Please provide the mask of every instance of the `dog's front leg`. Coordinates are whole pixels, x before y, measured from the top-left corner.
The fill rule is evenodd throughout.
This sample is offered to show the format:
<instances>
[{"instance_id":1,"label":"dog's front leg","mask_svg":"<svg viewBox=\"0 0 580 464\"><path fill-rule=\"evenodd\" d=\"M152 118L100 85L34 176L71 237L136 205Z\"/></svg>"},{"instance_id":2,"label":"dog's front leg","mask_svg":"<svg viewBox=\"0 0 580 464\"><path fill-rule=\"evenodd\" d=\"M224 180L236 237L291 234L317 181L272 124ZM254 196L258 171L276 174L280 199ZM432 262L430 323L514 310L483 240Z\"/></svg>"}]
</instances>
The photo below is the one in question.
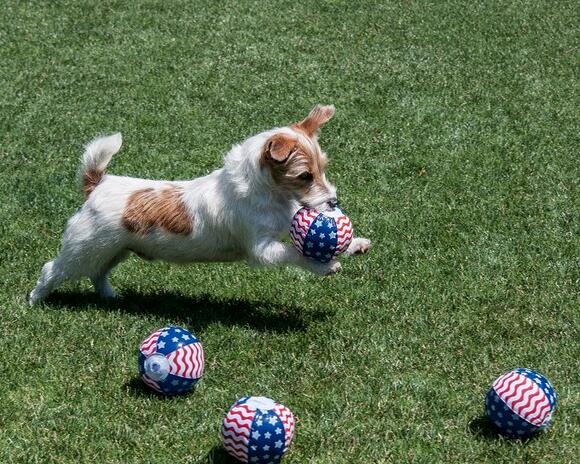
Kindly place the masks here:
<instances>
[{"instance_id":1,"label":"dog's front leg","mask_svg":"<svg viewBox=\"0 0 580 464\"><path fill-rule=\"evenodd\" d=\"M301 255L293 246L274 240L260 240L252 248L249 261L250 265L265 266L290 265L298 266L315 273L322 275L330 275L340 271L341 267L340 263L334 260L327 263L321 263L307 258Z\"/></svg>"},{"instance_id":2,"label":"dog's front leg","mask_svg":"<svg viewBox=\"0 0 580 464\"><path fill-rule=\"evenodd\" d=\"M353 239L345 253L345 256L357 255L366 253L370 249L371 243L369 239L357 237Z\"/></svg>"}]
</instances>

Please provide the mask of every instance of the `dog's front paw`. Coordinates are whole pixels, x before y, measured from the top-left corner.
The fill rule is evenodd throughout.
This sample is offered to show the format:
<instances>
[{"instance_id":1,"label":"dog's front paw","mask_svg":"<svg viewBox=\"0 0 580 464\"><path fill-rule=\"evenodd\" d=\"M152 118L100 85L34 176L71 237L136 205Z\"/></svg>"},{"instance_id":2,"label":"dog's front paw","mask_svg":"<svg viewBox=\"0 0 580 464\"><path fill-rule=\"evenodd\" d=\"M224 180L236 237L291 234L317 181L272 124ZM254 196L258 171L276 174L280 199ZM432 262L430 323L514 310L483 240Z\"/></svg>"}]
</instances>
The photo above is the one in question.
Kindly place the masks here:
<instances>
[{"instance_id":1,"label":"dog's front paw","mask_svg":"<svg viewBox=\"0 0 580 464\"><path fill-rule=\"evenodd\" d=\"M317 270L317 273L323 276L329 276L337 273L341 271L342 267L340 263L338 261L334 260L328 263L322 264L320 264Z\"/></svg>"},{"instance_id":2,"label":"dog's front paw","mask_svg":"<svg viewBox=\"0 0 580 464\"><path fill-rule=\"evenodd\" d=\"M346 256L349 256L359 254L364 254L369 250L371 246L371 242L369 239L357 237L353 239L351 243L345 253Z\"/></svg>"},{"instance_id":3,"label":"dog's front paw","mask_svg":"<svg viewBox=\"0 0 580 464\"><path fill-rule=\"evenodd\" d=\"M340 262L336 261L332 261L328 264L330 264L328 272L324 275L330 275L335 274L341 271L342 267Z\"/></svg>"}]
</instances>

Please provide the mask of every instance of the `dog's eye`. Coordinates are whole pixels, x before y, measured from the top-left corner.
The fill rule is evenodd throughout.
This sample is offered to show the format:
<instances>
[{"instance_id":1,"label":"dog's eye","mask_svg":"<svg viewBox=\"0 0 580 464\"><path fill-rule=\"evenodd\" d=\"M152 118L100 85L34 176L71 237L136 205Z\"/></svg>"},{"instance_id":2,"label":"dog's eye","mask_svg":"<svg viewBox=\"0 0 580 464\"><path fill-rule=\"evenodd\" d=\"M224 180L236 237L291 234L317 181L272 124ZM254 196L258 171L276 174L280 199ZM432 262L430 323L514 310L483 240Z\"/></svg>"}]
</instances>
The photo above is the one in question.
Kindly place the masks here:
<instances>
[{"instance_id":1,"label":"dog's eye","mask_svg":"<svg viewBox=\"0 0 580 464\"><path fill-rule=\"evenodd\" d=\"M309 172L303 172L297 177L300 179L304 181L310 181L313 179L313 175Z\"/></svg>"}]
</instances>

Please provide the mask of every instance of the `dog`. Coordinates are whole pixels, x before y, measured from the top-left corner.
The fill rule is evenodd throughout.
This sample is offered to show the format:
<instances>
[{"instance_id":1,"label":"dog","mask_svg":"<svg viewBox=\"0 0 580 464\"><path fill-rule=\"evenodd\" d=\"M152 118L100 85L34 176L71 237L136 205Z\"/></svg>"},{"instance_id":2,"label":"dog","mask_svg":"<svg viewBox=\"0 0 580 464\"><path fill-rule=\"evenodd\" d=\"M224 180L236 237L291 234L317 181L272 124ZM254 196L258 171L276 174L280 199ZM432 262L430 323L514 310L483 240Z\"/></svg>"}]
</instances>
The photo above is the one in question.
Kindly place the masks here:
<instances>
[{"instance_id":1,"label":"dog","mask_svg":"<svg viewBox=\"0 0 580 464\"><path fill-rule=\"evenodd\" d=\"M80 176L85 197L84 205L68 220L59 255L44 265L39 280L28 298L31 305L44 299L59 285L65 281L89 276L97 293L104 298L115 298L116 294L109 282L109 275L114 267L133 253L147 260L162 260L179 263L194 262L227 262L245 260L252 266L294 265L321 275L329 275L338 272L342 266L336 259L324 264L305 257L290 244L282 242L294 214L301 206L326 211L337 206L336 188L325 177L327 157L318 144L319 129L335 114L334 105L317 105L303 121L292 125L263 132L233 146L225 158L223 167L206 176L187 181L150 180L104 174L107 166L122 144L121 133L95 139L86 146L81 162ZM371 243L367 238L354 238L345 254L350 255L367 252Z\"/></svg>"}]
</instances>

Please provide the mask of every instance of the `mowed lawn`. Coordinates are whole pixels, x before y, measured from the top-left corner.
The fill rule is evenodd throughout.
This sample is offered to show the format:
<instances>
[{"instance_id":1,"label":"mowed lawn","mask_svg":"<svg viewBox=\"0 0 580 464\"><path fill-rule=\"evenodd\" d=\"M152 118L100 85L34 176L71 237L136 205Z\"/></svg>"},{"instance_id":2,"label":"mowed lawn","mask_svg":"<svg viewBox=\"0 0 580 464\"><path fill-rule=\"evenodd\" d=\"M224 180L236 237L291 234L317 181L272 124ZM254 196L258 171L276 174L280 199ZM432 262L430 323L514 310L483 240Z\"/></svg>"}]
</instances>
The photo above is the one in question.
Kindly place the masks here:
<instances>
[{"instance_id":1,"label":"mowed lawn","mask_svg":"<svg viewBox=\"0 0 580 464\"><path fill-rule=\"evenodd\" d=\"M286 463L512 463L573 463L580 456L579 137L579 8L574 1L309 2L71 1L30 2L4 0L0 12L0 463L230 463L220 444L219 431L224 412L240 395L267 395L290 407L297 418L296 437L286 457ZM44 263L56 255L66 221L83 202L75 174L83 145L98 134L122 131L125 146L108 167L112 174L185 180L217 169L230 146L259 131L301 120L316 103L336 104L336 116L323 130L320 141L331 158L328 174L359 235L373 239L369 255L344 260L341 274L323 279L293 268L253 270L243 263L180 266L130 259L115 270L111 281L123 299L107 304L94 297L88 281L66 284L44 304L30 308L25 300ZM534 368L551 379L560 398L551 430L527 442L501 440L483 419L483 397L495 377L518 366ZM184 325L202 340L206 355L206 373L193 394L166 399L148 392L137 377L136 347L151 331L168 324Z\"/></svg>"}]
</instances>

